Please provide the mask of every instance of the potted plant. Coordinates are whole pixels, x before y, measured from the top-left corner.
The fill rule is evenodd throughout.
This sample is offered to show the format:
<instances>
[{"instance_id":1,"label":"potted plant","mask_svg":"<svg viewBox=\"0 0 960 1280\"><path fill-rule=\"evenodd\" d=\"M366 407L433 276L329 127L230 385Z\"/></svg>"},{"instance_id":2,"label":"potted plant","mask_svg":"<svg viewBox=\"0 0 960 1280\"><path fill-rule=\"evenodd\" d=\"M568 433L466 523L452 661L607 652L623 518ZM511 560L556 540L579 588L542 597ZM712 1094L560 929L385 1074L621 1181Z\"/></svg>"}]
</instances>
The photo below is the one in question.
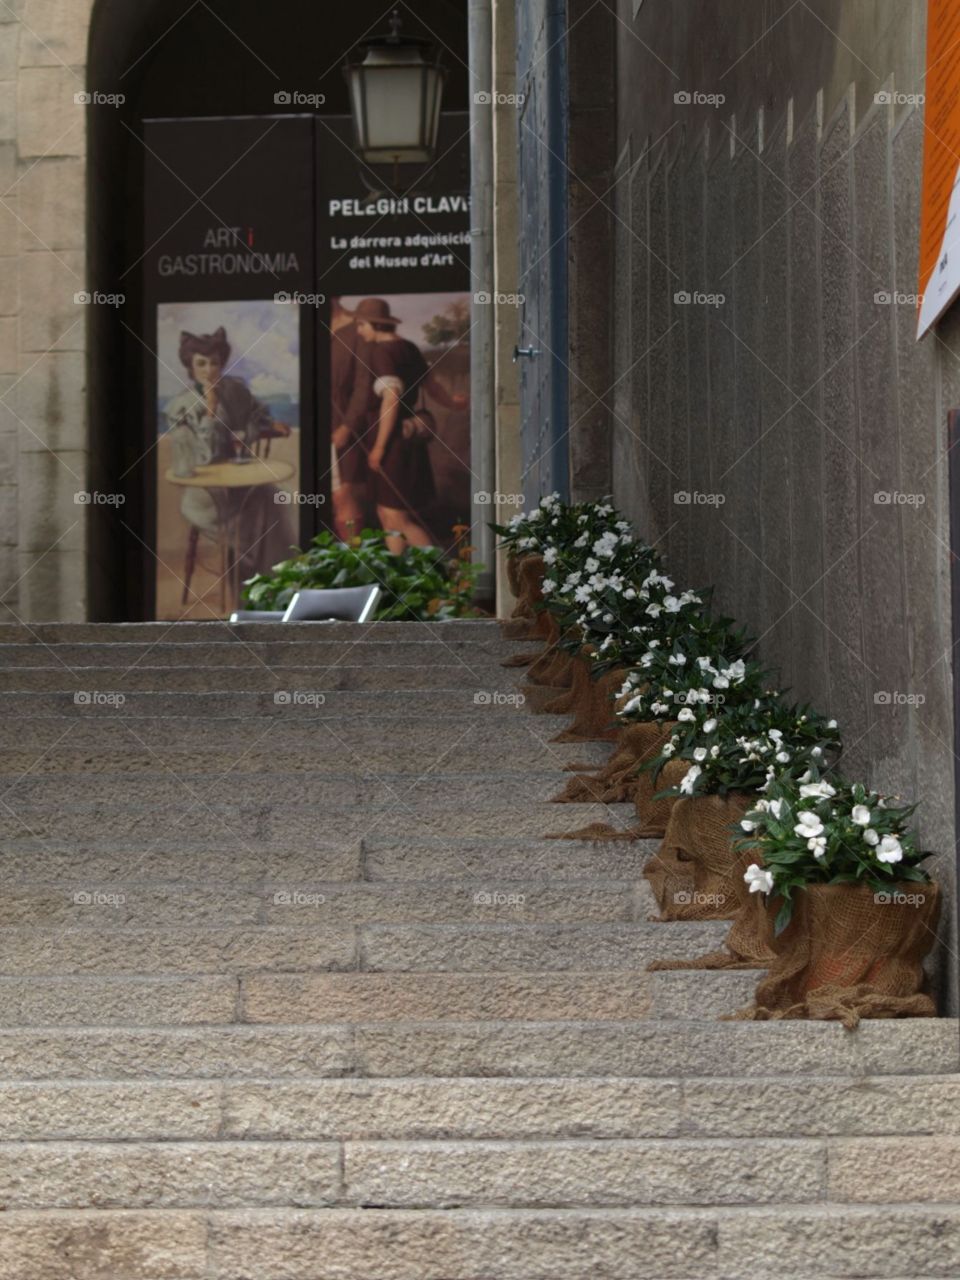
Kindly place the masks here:
<instances>
[{"instance_id":1,"label":"potted plant","mask_svg":"<svg viewBox=\"0 0 960 1280\"><path fill-rule=\"evenodd\" d=\"M747 887L766 901L775 960L766 979L758 987L753 1017L835 1017L854 1027L861 1016L931 1015L936 1011L924 983L922 963L934 940L940 904L939 890L920 863L929 855L919 848L908 824L916 806L904 805L863 785L811 768L799 775L780 778L742 819L743 836L737 844L750 858L743 875Z\"/></svg>"}]
</instances>

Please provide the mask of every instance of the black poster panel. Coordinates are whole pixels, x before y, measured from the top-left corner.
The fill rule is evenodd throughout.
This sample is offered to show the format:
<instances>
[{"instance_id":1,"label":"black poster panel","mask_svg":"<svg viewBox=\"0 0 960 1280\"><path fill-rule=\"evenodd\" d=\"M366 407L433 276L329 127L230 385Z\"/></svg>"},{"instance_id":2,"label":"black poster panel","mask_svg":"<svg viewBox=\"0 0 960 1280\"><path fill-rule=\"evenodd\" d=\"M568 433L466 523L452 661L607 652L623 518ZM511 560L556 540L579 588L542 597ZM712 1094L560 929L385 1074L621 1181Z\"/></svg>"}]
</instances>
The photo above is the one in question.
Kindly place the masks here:
<instances>
[{"instance_id":1,"label":"black poster panel","mask_svg":"<svg viewBox=\"0 0 960 1280\"><path fill-rule=\"evenodd\" d=\"M436 162L401 181L399 194L371 193L352 147L351 124L347 117L317 117L317 290L325 296L317 331L319 440L318 475L332 486L332 525L343 539L369 525L401 533L390 545L399 550L407 542L452 548L457 525L470 525L471 495L469 398L471 273L470 268L469 129L466 113L448 113L442 119ZM377 175L365 170L371 184Z\"/></svg>"},{"instance_id":2,"label":"black poster panel","mask_svg":"<svg viewBox=\"0 0 960 1280\"><path fill-rule=\"evenodd\" d=\"M314 118L285 116L146 121L144 300L144 477L145 543L150 548L145 577L154 583L153 617L208 619L227 615L238 605L241 580L283 558L314 524L302 492L304 476L313 502L324 502L325 492L316 482L315 299Z\"/></svg>"}]
</instances>

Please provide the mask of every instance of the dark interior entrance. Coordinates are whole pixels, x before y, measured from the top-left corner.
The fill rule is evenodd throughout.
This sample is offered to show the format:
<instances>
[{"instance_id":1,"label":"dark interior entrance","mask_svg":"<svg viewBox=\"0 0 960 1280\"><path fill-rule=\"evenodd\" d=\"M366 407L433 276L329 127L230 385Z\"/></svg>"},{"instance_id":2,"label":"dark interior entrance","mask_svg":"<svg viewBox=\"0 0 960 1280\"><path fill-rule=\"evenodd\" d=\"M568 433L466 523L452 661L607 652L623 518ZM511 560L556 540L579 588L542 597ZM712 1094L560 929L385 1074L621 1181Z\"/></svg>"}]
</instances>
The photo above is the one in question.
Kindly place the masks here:
<instances>
[{"instance_id":1,"label":"dark interior entrance","mask_svg":"<svg viewBox=\"0 0 960 1280\"><path fill-rule=\"evenodd\" d=\"M304 107L296 95L322 95L324 101L312 111L322 131L325 117L348 115L349 105L341 69L347 51L361 39L386 26L390 9L364 1L333 9L280 0L268 6L249 0L147 0L134 11L120 0L100 0L92 16L88 87L103 94L124 94L122 106L91 112L89 143L88 239L90 288L109 293L123 292L127 300L123 308L90 308L88 399L91 442L91 488L125 494L124 529L120 535L114 512L94 512L91 533L92 617L119 621L148 616L151 586L144 573L144 554L150 543L152 511L146 497L149 474L142 435L144 344L142 279L136 267L144 259L144 179L148 157L143 122L150 118L302 115ZM468 105L466 10L451 0L426 0L415 7L398 5L409 33L427 36L441 47L448 70L443 112L465 112ZM211 156L211 183L221 176Z\"/></svg>"}]
</instances>

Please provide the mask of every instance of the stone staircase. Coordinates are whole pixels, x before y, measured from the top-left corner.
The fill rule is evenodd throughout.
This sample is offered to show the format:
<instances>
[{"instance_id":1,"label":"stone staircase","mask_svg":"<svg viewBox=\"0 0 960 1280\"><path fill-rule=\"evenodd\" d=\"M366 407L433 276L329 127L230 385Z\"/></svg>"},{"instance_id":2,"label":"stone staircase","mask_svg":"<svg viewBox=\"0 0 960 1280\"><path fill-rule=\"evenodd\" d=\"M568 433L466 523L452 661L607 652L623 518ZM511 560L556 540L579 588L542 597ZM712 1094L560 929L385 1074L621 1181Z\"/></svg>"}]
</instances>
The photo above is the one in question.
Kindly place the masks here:
<instances>
[{"instance_id":1,"label":"stone staircase","mask_svg":"<svg viewBox=\"0 0 960 1280\"><path fill-rule=\"evenodd\" d=\"M749 973L645 972L651 957L699 955L723 937L725 924L654 924L641 868L651 844L546 841L545 832L630 818L625 807L551 806L568 761L603 757L605 746L562 747L549 741L562 723L506 701L516 676L499 663L516 650L493 623L296 626L167 624L0 626L0 1280L764 1280L775 1277L943 1277L960 1275L960 1085L957 1023L946 1020L866 1024L854 1035L833 1024L716 1022L750 997Z\"/></svg>"}]
</instances>

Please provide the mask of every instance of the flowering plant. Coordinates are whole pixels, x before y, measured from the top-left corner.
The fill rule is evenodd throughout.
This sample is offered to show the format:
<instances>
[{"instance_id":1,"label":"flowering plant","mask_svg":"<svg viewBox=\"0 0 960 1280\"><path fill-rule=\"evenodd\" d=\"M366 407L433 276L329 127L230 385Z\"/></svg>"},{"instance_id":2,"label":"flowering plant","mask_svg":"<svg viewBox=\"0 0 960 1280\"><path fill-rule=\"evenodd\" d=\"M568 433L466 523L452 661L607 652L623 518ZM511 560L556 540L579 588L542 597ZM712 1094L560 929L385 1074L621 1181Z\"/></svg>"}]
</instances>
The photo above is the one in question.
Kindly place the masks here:
<instances>
[{"instance_id":1,"label":"flowering plant","mask_svg":"<svg viewBox=\"0 0 960 1280\"><path fill-rule=\"evenodd\" d=\"M757 697L762 690L765 673L759 662L740 656L740 645L734 645L735 656L722 656L708 642L712 637L693 632L683 641L676 639L672 645L661 644L659 640L651 639L647 651L640 657L637 668L629 672L619 693L622 702L616 714L624 721L676 721L680 710L684 711L683 723L702 727L703 723L719 714L720 709Z\"/></svg>"},{"instance_id":2,"label":"flowering plant","mask_svg":"<svg viewBox=\"0 0 960 1280\"><path fill-rule=\"evenodd\" d=\"M702 718L691 708L683 708L677 717L677 730L664 745L659 756L647 766L659 773L668 759L675 758L690 762L687 773L677 786L667 789L664 794L681 796L766 790L780 774L822 766L835 758L841 748L836 721L825 718L807 706L790 706L783 703L776 692L768 690L754 700L726 708L718 715Z\"/></svg>"},{"instance_id":3,"label":"flowering plant","mask_svg":"<svg viewBox=\"0 0 960 1280\"><path fill-rule=\"evenodd\" d=\"M918 865L928 854L918 849L907 824L916 806L902 806L861 784L850 784L812 768L799 777L778 779L740 824L746 835L737 842L737 848L755 850L759 861L750 865L744 875L751 892L781 895L783 902L776 924L778 931L790 920L793 892L810 884L867 883L878 896L886 893L895 881L928 881L928 874Z\"/></svg>"}]
</instances>

